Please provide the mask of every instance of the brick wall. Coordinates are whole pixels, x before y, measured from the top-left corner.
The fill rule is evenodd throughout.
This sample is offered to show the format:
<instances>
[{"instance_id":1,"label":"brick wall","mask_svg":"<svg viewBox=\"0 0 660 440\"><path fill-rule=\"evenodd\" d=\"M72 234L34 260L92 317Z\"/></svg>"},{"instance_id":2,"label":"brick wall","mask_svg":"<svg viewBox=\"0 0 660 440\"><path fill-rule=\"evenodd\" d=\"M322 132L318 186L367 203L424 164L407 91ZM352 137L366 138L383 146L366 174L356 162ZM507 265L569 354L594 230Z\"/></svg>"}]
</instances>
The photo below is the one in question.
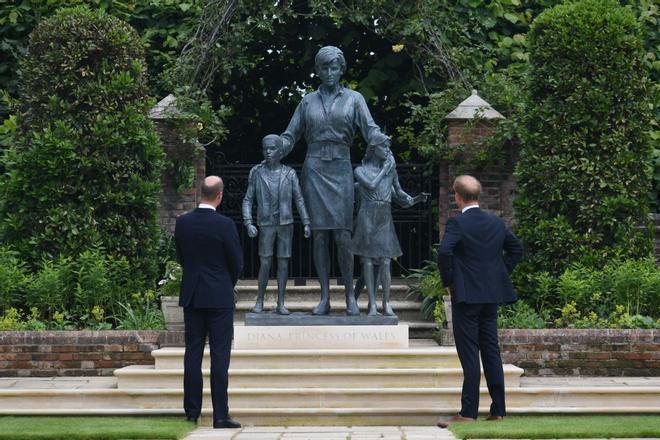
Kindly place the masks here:
<instances>
[{"instance_id":1,"label":"brick wall","mask_svg":"<svg viewBox=\"0 0 660 440\"><path fill-rule=\"evenodd\" d=\"M205 166L206 154L205 148L182 143L176 125L166 120L159 119L154 122L165 152L168 157L176 156L181 154L194 156L194 162L196 169L194 187L179 193L171 179L164 173L161 182L161 188L159 214L159 224L163 230L173 233L176 219L180 215L196 207L200 199L200 188L206 172Z\"/></svg>"},{"instance_id":2,"label":"brick wall","mask_svg":"<svg viewBox=\"0 0 660 440\"><path fill-rule=\"evenodd\" d=\"M483 146L488 137L492 135L493 129L489 122L481 122L475 123L463 120L449 120L448 125L448 147L457 152L459 160L463 164L459 170L445 161L440 162L439 175L439 209L440 215L439 224L442 235L448 217L459 214L451 188L454 178L459 174L472 174L482 183L481 207L503 217L510 226L513 221L514 215L512 202L516 184L515 178L513 174L517 153L513 151L506 151L501 163L491 165L483 169L475 169L470 167L471 159Z\"/></svg>"},{"instance_id":3,"label":"brick wall","mask_svg":"<svg viewBox=\"0 0 660 440\"><path fill-rule=\"evenodd\" d=\"M660 330L620 329L545 329L541 330L521 329L500 329L499 336L503 362L513 364L524 369L527 376L660 376ZM440 334L443 345L453 345L453 339L450 330L442 330Z\"/></svg>"},{"instance_id":4,"label":"brick wall","mask_svg":"<svg viewBox=\"0 0 660 440\"><path fill-rule=\"evenodd\" d=\"M499 331L503 362L513 364L525 369L525 376L660 376L660 330L586 329L548 329L544 330L507 329ZM134 364L153 365L151 351L162 346L183 346L183 332L153 331L49 331L45 332L25 331L21 332L0 332L0 377L100 376L111 376L115 369ZM445 345L452 344L451 331L443 330L440 335Z\"/></svg>"},{"instance_id":5,"label":"brick wall","mask_svg":"<svg viewBox=\"0 0 660 440\"><path fill-rule=\"evenodd\" d=\"M47 331L41 332L29 331L19 332L0 332L0 377L40 377L63 376L111 376L115 369L134 364L147 365L155 363L150 354L152 350L159 348L161 339L166 332L156 331Z\"/></svg>"}]
</instances>

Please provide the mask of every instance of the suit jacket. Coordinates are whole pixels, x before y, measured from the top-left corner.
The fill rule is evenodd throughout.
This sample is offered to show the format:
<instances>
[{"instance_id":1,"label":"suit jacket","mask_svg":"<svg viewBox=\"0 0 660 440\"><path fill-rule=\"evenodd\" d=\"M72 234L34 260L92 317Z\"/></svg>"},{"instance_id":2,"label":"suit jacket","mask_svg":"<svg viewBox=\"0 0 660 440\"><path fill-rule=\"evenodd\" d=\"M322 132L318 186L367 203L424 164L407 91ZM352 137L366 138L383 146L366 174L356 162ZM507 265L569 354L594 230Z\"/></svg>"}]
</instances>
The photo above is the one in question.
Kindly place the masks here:
<instances>
[{"instance_id":1,"label":"suit jacket","mask_svg":"<svg viewBox=\"0 0 660 440\"><path fill-rule=\"evenodd\" d=\"M269 188L265 173L267 169L265 164L259 164L250 170L248 187L243 200L242 209L244 224L247 226L252 224L252 207L255 197L257 201L257 225L262 226L272 226L287 225L293 223L292 198L295 203L303 224L309 225L310 221L295 170L287 166L282 165L278 188ZM270 208L271 204L271 198L279 194L279 222L275 224Z\"/></svg>"},{"instance_id":2,"label":"suit jacket","mask_svg":"<svg viewBox=\"0 0 660 440\"><path fill-rule=\"evenodd\" d=\"M481 304L491 304L512 303L517 299L509 276L522 256L523 252L521 243L505 225L502 219L477 208L471 208L465 212L448 220L443 239L438 250L438 263L443 286L453 288L452 301L456 303Z\"/></svg>"},{"instance_id":3,"label":"suit jacket","mask_svg":"<svg viewBox=\"0 0 660 440\"><path fill-rule=\"evenodd\" d=\"M226 309L235 307L233 290L243 266L242 250L237 230L233 221L211 209L197 208L177 218L175 230L175 239L177 258L183 269L183 276L180 293L179 306L186 307L213 309Z\"/></svg>"}]
</instances>

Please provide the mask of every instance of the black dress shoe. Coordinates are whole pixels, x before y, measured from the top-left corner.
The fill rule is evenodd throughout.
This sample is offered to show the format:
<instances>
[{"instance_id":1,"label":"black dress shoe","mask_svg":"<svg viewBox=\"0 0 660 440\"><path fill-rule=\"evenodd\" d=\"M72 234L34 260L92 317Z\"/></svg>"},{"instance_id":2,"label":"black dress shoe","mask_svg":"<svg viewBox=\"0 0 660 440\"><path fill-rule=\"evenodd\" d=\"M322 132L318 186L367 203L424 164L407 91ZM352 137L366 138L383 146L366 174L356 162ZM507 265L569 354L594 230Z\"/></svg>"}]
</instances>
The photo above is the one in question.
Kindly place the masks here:
<instances>
[{"instance_id":1,"label":"black dress shoe","mask_svg":"<svg viewBox=\"0 0 660 440\"><path fill-rule=\"evenodd\" d=\"M213 426L216 429L234 429L241 428L241 424L230 418L226 418L228 419L218 420L214 421Z\"/></svg>"},{"instance_id":2,"label":"black dress shoe","mask_svg":"<svg viewBox=\"0 0 660 440\"><path fill-rule=\"evenodd\" d=\"M198 418L197 417L187 416L186 419L186 421L191 422L197 424L198 420Z\"/></svg>"}]
</instances>

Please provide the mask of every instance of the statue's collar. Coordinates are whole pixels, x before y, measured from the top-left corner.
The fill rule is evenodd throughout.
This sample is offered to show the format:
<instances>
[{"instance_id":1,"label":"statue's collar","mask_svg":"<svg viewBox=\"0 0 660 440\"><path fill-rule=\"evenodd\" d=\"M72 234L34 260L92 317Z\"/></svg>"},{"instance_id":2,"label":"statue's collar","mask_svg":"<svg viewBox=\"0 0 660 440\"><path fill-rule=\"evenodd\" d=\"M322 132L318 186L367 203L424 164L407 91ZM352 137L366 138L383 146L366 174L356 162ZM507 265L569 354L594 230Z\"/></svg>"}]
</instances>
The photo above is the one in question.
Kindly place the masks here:
<instances>
[{"instance_id":1,"label":"statue's collar","mask_svg":"<svg viewBox=\"0 0 660 440\"><path fill-rule=\"evenodd\" d=\"M343 95L344 93L345 88L341 85L338 84L335 88L330 91L330 95L332 96ZM318 93L321 94L322 86L321 84L317 90Z\"/></svg>"}]
</instances>

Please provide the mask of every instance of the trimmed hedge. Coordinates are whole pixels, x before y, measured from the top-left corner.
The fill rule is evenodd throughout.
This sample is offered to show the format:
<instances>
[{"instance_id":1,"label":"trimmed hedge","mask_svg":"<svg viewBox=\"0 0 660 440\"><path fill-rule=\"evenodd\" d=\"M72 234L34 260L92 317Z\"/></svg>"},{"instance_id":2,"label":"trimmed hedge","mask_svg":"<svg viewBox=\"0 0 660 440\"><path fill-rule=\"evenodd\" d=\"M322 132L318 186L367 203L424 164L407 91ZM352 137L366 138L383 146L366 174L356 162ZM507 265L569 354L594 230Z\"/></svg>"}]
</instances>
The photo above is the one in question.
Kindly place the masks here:
<instances>
[{"instance_id":1,"label":"trimmed hedge","mask_svg":"<svg viewBox=\"0 0 660 440\"><path fill-rule=\"evenodd\" d=\"M62 10L37 26L31 35L27 57L20 64L20 102L18 120L19 127L14 144L2 158L6 173L0 182L0 234L4 242L12 247L33 268L41 267L42 261L68 257L76 259L87 249L95 248L115 259L126 258L130 268L129 281L153 288L156 271L156 251L159 231L156 221L163 153L153 126L146 116L151 103L146 94L145 66L142 43L135 31L124 22L103 12L79 7Z\"/></svg>"},{"instance_id":2,"label":"trimmed hedge","mask_svg":"<svg viewBox=\"0 0 660 440\"><path fill-rule=\"evenodd\" d=\"M516 274L519 291L529 294L538 288L535 277L544 272L556 277L574 263L597 268L613 258L640 258L650 255L652 247L652 230L637 226L648 225L647 195L651 184L650 158L652 151L648 133L650 121L649 102L650 86L643 60L642 40L634 14L614 0L585 0L560 5L545 11L534 21L530 34L530 96L527 126L529 131L517 168L519 195L515 202L519 234L529 254Z\"/></svg>"}]
</instances>

